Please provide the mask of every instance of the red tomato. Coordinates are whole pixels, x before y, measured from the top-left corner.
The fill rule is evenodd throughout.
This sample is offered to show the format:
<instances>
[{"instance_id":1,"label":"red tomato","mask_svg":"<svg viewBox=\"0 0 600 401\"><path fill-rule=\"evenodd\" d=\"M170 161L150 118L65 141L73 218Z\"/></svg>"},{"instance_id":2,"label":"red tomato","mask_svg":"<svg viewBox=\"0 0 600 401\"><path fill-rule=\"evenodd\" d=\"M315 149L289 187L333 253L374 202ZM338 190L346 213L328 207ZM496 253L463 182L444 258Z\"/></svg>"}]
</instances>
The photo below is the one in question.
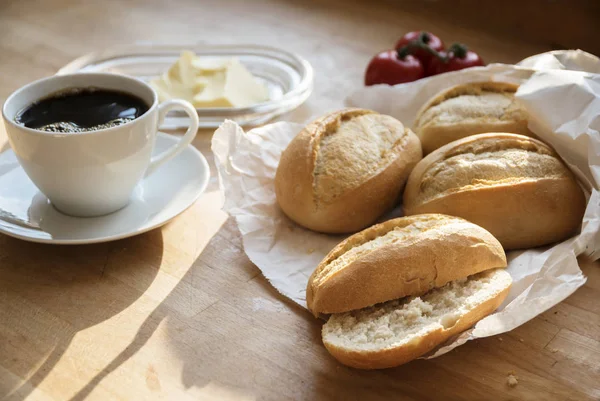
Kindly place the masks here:
<instances>
[{"instance_id":1,"label":"red tomato","mask_svg":"<svg viewBox=\"0 0 600 401\"><path fill-rule=\"evenodd\" d=\"M365 85L368 86L378 84L387 84L392 85L415 81L425 76L424 68L419 60L411 55L405 57L400 59L396 50L387 50L376 55L370 62L366 70L365 77Z\"/></svg>"},{"instance_id":2,"label":"red tomato","mask_svg":"<svg viewBox=\"0 0 600 401\"><path fill-rule=\"evenodd\" d=\"M432 59L430 63L426 66L426 76L431 76L439 74L446 71L443 71L444 67L444 62L439 58L434 58L436 59ZM442 58L446 58L448 57L447 53L442 51L443 52L439 52L440 57Z\"/></svg>"},{"instance_id":3,"label":"red tomato","mask_svg":"<svg viewBox=\"0 0 600 401\"><path fill-rule=\"evenodd\" d=\"M484 66L485 64L479 55L463 46L459 48L453 46L454 50L450 50L447 54L443 52L439 55L447 59L445 62L438 58L432 59L431 63L427 65L427 76L437 75L445 72L461 70L467 68L477 66Z\"/></svg>"},{"instance_id":4,"label":"red tomato","mask_svg":"<svg viewBox=\"0 0 600 401\"><path fill-rule=\"evenodd\" d=\"M413 31L404 35L396 44L396 49L400 49L413 42L421 42L437 52L444 50L444 45L441 39L432 33L424 31ZM425 68L434 57L430 52L422 48L416 48L410 52L410 53L420 60Z\"/></svg>"}]
</instances>

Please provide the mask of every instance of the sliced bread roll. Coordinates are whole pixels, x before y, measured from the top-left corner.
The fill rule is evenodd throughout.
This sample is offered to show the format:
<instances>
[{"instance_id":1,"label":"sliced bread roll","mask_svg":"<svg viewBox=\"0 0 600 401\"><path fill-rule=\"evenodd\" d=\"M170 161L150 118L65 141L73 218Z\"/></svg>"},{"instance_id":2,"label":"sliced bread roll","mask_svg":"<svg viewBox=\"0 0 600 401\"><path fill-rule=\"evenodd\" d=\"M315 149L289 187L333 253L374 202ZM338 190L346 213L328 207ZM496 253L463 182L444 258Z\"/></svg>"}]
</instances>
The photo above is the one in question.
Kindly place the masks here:
<instances>
[{"instance_id":1,"label":"sliced bread roll","mask_svg":"<svg viewBox=\"0 0 600 401\"><path fill-rule=\"evenodd\" d=\"M360 369L379 369L401 365L427 353L453 336L467 329L499 307L507 295L512 281L510 275L502 269L493 269L471 276L466 279L454 281L441 288L432 290L419 297L412 297L391 301L371 307L345 313L332 315L321 331L324 344L330 353L343 364Z\"/></svg>"},{"instance_id":2,"label":"sliced bread roll","mask_svg":"<svg viewBox=\"0 0 600 401\"><path fill-rule=\"evenodd\" d=\"M312 122L294 138L282 154L275 177L275 187L278 204L286 215L299 224L312 230L327 233L344 233L355 232L368 226L397 203L409 173L422 156L420 142L414 133L395 118L364 109L344 109L326 115Z\"/></svg>"},{"instance_id":3,"label":"sliced bread roll","mask_svg":"<svg viewBox=\"0 0 600 401\"><path fill-rule=\"evenodd\" d=\"M423 213L442 213L464 218L488 230L500 241L505 249L514 249L536 247L565 239L574 234L581 223L586 206L584 194L573 175L553 149L539 140L516 134L495 133L475 135L453 142L431 153L416 166L410 176L404 194L404 210L407 215L417 215Z\"/></svg>"},{"instance_id":4,"label":"sliced bread roll","mask_svg":"<svg viewBox=\"0 0 600 401\"><path fill-rule=\"evenodd\" d=\"M426 103L418 113L414 123L413 128L421 140L424 154L428 154L442 146L448 143L471 135L490 132L503 132L532 135L527 127L528 121L527 113L520 105L514 96L519 86L512 84L492 81L461 84L443 91L435 96Z\"/></svg>"},{"instance_id":5,"label":"sliced bread roll","mask_svg":"<svg viewBox=\"0 0 600 401\"><path fill-rule=\"evenodd\" d=\"M423 294L431 289L488 269L506 266L506 257L501 245L489 232L463 219L437 214L425 214L393 219L366 229L344 240L327 255L310 277L307 287L307 305L314 315L344 312L407 296Z\"/></svg>"}]
</instances>

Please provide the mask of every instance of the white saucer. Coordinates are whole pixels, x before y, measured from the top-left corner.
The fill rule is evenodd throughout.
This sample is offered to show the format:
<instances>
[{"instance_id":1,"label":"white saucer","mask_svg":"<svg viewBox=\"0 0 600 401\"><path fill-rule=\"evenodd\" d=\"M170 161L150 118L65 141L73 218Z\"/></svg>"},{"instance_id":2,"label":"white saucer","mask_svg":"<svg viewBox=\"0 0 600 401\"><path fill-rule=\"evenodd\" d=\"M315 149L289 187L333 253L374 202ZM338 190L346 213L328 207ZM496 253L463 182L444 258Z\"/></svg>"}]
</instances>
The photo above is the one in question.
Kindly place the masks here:
<instances>
[{"instance_id":1,"label":"white saucer","mask_svg":"<svg viewBox=\"0 0 600 401\"><path fill-rule=\"evenodd\" d=\"M128 206L109 215L90 218L71 217L58 212L30 180L20 166L12 150L8 150L0 154L0 232L10 236L34 242L58 244L86 244L104 242L128 237L146 232L166 223L184 211L194 203L206 188L210 176L208 163L202 154L192 146L188 146L184 151L161 167L137 186ZM158 153L173 145L179 139L159 132L154 152Z\"/></svg>"}]
</instances>

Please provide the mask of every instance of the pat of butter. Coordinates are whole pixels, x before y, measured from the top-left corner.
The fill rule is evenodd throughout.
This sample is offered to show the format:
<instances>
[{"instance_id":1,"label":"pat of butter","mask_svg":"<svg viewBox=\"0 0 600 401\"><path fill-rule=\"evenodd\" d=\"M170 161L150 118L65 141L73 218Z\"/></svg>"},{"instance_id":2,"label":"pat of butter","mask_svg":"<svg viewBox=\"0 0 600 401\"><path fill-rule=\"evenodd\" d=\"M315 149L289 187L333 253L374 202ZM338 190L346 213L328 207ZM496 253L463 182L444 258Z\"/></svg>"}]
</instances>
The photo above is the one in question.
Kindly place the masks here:
<instances>
[{"instance_id":1,"label":"pat of butter","mask_svg":"<svg viewBox=\"0 0 600 401\"><path fill-rule=\"evenodd\" d=\"M176 98L187 100L197 108L218 107L244 107L263 102L268 100L268 89L254 77L238 59L234 58L221 59L207 58L200 58L190 51L184 51L176 62L160 77L151 80L150 85L157 91L160 101Z\"/></svg>"}]
</instances>

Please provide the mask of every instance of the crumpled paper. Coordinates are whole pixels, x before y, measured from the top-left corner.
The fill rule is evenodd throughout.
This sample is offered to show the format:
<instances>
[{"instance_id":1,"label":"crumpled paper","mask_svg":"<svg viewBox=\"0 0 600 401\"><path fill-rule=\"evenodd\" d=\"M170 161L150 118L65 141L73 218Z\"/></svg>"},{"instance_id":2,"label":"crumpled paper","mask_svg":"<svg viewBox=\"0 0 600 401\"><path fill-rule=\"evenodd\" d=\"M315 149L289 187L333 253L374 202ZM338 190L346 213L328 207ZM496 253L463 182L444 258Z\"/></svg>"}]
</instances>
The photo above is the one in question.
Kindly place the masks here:
<instances>
[{"instance_id":1,"label":"crumpled paper","mask_svg":"<svg viewBox=\"0 0 600 401\"><path fill-rule=\"evenodd\" d=\"M494 64L445 74L391 87L384 85L362 88L346 98L347 105L372 109L396 117L410 127L418 109L432 96L441 90L460 83L491 79L522 84L516 95L530 114L529 128L543 140L551 144L578 176L588 195L588 202L580 234L554 246L508 253L508 270L514 281L506 300L496 312L480 321L471 329L453 338L427 357L436 357L472 339L499 334L513 329L562 301L586 282L575 258L584 252L594 260L600 258L600 162L600 74L600 59L583 51L556 51L530 57L517 65ZM281 152L304 125L281 122L254 129L246 134L235 122L227 121L214 133L212 144L221 186L225 196L224 210L235 218L241 233L246 254L278 291L305 308L305 289L310 274L331 249L346 237L320 234L302 228L287 218L277 206L274 188L274 177ZM400 215L398 208L382 220Z\"/></svg>"}]
</instances>

